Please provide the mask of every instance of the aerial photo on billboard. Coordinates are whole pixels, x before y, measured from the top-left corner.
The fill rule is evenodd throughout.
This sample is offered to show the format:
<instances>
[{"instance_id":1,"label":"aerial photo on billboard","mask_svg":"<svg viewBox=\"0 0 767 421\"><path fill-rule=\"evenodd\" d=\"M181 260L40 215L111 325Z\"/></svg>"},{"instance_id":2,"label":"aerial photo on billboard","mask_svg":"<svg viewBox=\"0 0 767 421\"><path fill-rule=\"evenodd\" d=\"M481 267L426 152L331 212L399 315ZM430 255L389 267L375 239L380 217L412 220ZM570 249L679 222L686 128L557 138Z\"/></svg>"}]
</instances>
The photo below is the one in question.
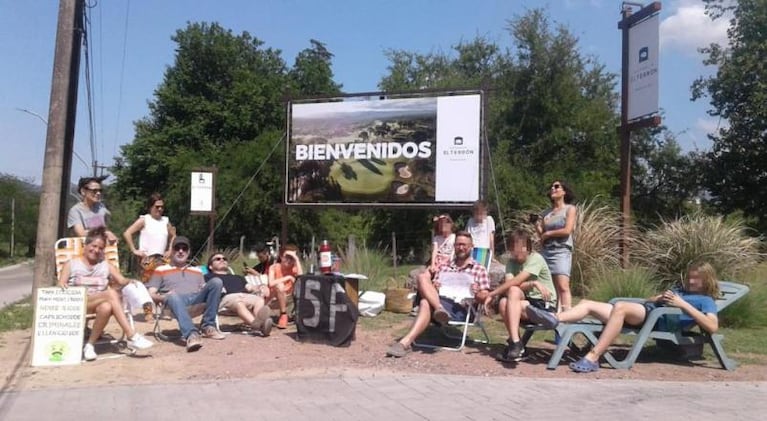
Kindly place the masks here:
<instances>
[{"instance_id":1,"label":"aerial photo on billboard","mask_svg":"<svg viewBox=\"0 0 767 421\"><path fill-rule=\"evenodd\" d=\"M444 201L458 202L475 200L478 193L479 123L479 95L461 95L446 97L432 96L428 97L384 99L364 97L350 97L330 102L291 103L290 138L288 143L286 203L291 204L352 204L356 203L405 204L426 204ZM456 169L456 165L466 171L460 178L447 173Z\"/></svg>"}]
</instances>

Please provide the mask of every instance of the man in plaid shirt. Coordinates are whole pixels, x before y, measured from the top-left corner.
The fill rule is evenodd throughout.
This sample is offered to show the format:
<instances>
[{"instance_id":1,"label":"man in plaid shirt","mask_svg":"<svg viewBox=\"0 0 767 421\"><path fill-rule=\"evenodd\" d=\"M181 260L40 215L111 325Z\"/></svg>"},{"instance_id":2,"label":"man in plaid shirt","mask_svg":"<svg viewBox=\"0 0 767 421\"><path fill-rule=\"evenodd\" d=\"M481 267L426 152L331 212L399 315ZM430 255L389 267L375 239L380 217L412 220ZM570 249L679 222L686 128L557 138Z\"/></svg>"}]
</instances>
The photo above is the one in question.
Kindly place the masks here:
<instances>
[{"instance_id":1,"label":"man in plaid shirt","mask_svg":"<svg viewBox=\"0 0 767 421\"><path fill-rule=\"evenodd\" d=\"M445 325L452 319L464 319L467 311L463 303L439 295L439 290L441 285L440 278L451 277L455 279L452 274L463 274L463 277L469 285L466 285L474 298L475 302L482 303L488 295L490 287L486 268L472 259L471 254L473 246L471 235L465 231L456 232L454 247L455 251L453 260L439 267L435 274L433 279L428 271L420 275L418 282L418 294L416 298L419 308L415 321L409 332L397 342L390 346L386 354L393 357L404 357L411 349L411 344L428 326L432 320L441 325ZM460 275L457 279L461 279Z\"/></svg>"}]
</instances>

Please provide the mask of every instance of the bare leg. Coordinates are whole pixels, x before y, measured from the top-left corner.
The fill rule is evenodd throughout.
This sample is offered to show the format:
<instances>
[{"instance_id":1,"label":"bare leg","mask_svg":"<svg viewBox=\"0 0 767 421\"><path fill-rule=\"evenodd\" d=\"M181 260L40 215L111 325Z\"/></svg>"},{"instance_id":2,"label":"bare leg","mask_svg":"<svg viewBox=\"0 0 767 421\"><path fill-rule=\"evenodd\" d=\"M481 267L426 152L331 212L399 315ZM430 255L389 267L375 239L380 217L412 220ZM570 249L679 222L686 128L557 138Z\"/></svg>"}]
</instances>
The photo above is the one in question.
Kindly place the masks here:
<instances>
[{"instance_id":1,"label":"bare leg","mask_svg":"<svg viewBox=\"0 0 767 421\"><path fill-rule=\"evenodd\" d=\"M501 318L506 328L509 333L511 332L509 324L507 315L508 313L508 300L505 296L499 300L498 308L501 316Z\"/></svg>"},{"instance_id":2,"label":"bare leg","mask_svg":"<svg viewBox=\"0 0 767 421\"><path fill-rule=\"evenodd\" d=\"M508 291L507 296L508 300L507 307L507 322L505 323L509 332L509 335L513 342L519 342L520 340L519 329L522 312L522 301L524 301L524 292L518 287L511 287Z\"/></svg>"},{"instance_id":3,"label":"bare leg","mask_svg":"<svg viewBox=\"0 0 767 421\"><path fill-rule=\"evenodd\" d=\"M109 288L106 291L113 315L118 324L122 329L127 338L130 338L134 336L135 332L131 327L125 315L120 297L116 290Z\"/></svg>"},{"instance_id":4,"label":"bare leg","mask_svg":"<svg viewBox=\"0 0 767 421\"><path fill-rule=\"evenodd\" d=\"M643 305L638 303L621 301L615 304L596 345L592 349L585 357L588 361L597 362L620 333L625 322L631 325L641 325L644 321L646 317L646 311Z\"/></svg>"},{"instance_id":5,"label":"bare leg","mask_svg":"<svg viewBox=\"0 0 767 421\"><path fill-rule=\"evenodd\" d=\"M92 346L96 342L103 332L106 325L112 313L111 304L103 300L91 310L90 304L88 307L89 312L95 312L96 315L88 341Z\"/></svg>"},{"instance_id":6,"label":"bare leg","mask_svg":"<svg viewBox=\"0 0 767 421\"><path fill-rule=\"evenodd\" d=\"M603 323L607 322L613 309L613 305L612 304L589 300L581 300L575 307L557 314L557 317L560 322L570 323L579 321L588 316L595 317Z\"/></svg>"},{"instance_id":7,"label":"bare leg","mask_svg":"<svg viewBox=\"0 0 767 421\"><path fill-rule=\"evenodd\" d=\"M422 273L418 280L418 291L421 297L427 301L433 309L438 309L442 306L439 300L439 294L432 281L428 271L423 273Z\"/></svg>"},{"instance_id":8,"label":"bare leg","mask_svg":"<svg viewBox=\"0 0 767 421\"><path fill-rule=\"evenodd\" d=\"M275 292L276 297L279 306L280 314L283 314L287 312L287 301L285 291L285 286L282 282L276 285Z\"/></svg>"},{"instance_id":9,"label":"bare leg","mask_svg":"<svg viewBox=\"0 0 767 421\"><path fill-rule=\"evenodd\" d=\"M558 312L565 311L569 310L572 305L572 297L570 287L570 277L566 275L560 274L553 276L553 280L555 287L557 291L558 301Z\"/></svg>"},{"instance_id":10,"label":"bare leg","mask_svg":"<svg viewBox=\"0 0 767 421\"><path fill-rule=\"evenodd\" d=\"M234 308L234 312L239 316L242 321L249 325L251 325L255 319L254 314L249 311L245 303L240 301L235 304Z\"/></svg>"},{"instance_id":11,"label":"bare leg","mask_svg":"<svg viewBox=\"0 0 767 421\"><path fill-rule=\"evenodd\" d=\"M410 330L399 342L405 346L407 349L417 337L426 330L431 320L431 312L432 310L429 303L426 299L422 298L420 301L417 316Z\"/></svg>"}]
</instances>

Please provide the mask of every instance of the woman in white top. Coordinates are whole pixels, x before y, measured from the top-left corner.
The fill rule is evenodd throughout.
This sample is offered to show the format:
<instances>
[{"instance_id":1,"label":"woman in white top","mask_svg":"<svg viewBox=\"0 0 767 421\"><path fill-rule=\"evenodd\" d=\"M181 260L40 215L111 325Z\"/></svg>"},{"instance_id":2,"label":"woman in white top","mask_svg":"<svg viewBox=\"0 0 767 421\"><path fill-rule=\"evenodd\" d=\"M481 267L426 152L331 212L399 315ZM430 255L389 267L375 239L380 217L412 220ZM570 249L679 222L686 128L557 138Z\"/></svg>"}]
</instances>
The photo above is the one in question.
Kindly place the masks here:
<instances>
[{"instance_id":1,"label":"woman in white top","mask_svg":"<svg viewBox=\"0 0 767 421\"><path fill-rule=\"evenodd\" d=\"M141 215L123 234L124 239L130 248L132 253L142 259L148 256L159 254L166 258L170 257L172 251L171 246L175 233L175 229L169 221L168 217L164 216L164 202L162 196L158 193L153 193L149 198L147 202L147 214ZM139 234L139 245L137 248L133 241L133 236L138 232Z\"/></svg>"},{"instance_id":2,"label":"woman in white top","mask_svg":"<svg viewBox=\"0 0 767 421\"><path fill-rule=\"evenodd\" d=\"M155 265L149 265L147 262L161 260L152 258L160 255L164 259L169 259L172 252L172 244L175 237L175 228L170 223L168 217L164 216L164 202L162 196L158 193L152 193L147 202L148 207L147 214L141 215L129 228L124 231L123 236L132 253L141 259L141 264L146 273L142 274L142 281L146 282L150 277ZM131 311L142 307L146 321L151 321L153 317L153 303L143 284L133 284L123 289L124 296ZM134 245L133 238L136 232L139 232L139 248Z\"/></svg>"}]
</instances>

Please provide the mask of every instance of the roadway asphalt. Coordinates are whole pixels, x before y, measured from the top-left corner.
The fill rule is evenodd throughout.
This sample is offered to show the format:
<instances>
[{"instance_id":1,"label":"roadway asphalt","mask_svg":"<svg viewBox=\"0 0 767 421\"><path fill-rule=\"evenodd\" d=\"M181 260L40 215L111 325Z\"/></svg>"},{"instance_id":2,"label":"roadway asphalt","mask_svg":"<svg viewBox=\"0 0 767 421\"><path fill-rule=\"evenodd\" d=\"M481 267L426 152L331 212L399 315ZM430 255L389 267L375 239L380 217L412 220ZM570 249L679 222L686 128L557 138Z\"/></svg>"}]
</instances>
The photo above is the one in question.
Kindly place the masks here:
<instances>
[{"instance_id":1,"label":"roadway asphalt","mask_svg":"<svg viewBox=\"0 0 767 421\"><path fill-rule=\"evenodd\" d=\"M29 295L31 295L33 275L33 261L22 263L11 266L0 268L0 309Z\"/></svg>"},{"instance_id":2,"label":"roadway asphalt","mask_svg":"<svg viewBox=\"0 0 767 421\"><path fill-rule=\"evenodd\" d=\"M234 380L134 386L110 386L29 391L0 393L0 419L17 421L34 420L201 420L277 419L282 420L499 420L503 419L612 420L763 420L767 404L767 382L674 382L623 380L571 380L454 376L446 375L361 373L337 375L326 378L313 377Z\"/></svg>"}]
</instances>

